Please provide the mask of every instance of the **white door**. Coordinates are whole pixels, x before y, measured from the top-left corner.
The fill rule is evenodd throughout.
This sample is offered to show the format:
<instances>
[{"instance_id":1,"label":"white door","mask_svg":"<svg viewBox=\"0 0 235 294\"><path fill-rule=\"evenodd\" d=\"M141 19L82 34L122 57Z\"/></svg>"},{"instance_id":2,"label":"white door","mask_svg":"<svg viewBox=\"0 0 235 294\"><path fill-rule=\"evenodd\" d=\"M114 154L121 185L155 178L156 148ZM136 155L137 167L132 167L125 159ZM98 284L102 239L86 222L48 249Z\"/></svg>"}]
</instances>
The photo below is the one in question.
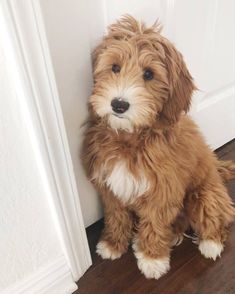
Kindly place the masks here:
<instances>
[{"instance_id":1,"label":"white door","mask_svg":"<svg viewBox=\"0 0 235 294\"><path fill-rule=\"evenodd\" d=\"M164 26L163 34L170 39L183 54L199 90L195 93L191 113L194 118L199 125L207 141L214 149L219 147L231 140L235 137L235 59L234 55L235 49L235 2L231 0L183 0L179 1L169 0L148 0L130 1L104 0L102 10L104 27L111 23L124 14L128 13L151 24L152 24L158 17ZM92 38L96 40L99 33L94 25ZM101 2L97 5L96 14L99 9Z\"/></svg>"},{"instance_id":2,"label":"white door","mask_svg":"<svg viewBox=\"0 0 235 294\"><path fill-rule=\"evenodd\" d=\"M205 136L208 143L214 148L218 148L235 137L235 60L234 56L235 48L235 2L230 0L217 0L185 1L173 1L175 4L172 15L171 27L173 40L179 49L184 53L185 57L199 89L194 98L194 106L192 110L192 114Z\"/></svg>"}]
</instances>

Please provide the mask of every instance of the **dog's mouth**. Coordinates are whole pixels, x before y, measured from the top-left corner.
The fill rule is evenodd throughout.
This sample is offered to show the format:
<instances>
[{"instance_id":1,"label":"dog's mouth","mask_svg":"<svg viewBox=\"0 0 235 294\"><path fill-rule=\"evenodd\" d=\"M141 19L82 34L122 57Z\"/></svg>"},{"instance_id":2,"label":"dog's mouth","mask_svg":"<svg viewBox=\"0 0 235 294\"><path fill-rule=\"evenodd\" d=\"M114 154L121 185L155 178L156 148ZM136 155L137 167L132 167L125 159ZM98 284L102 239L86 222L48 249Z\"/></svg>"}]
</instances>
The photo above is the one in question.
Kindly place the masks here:
<instances>
[{"instance_id":1,"label":"dog's mouth","mask_svg":"<svg viewBox=\"0 0 235 294\"><path fill-rule=\"evenodd\" d=\"M115 113L112 113L112 115L121 119L125 119L126 117L124 115Z\"/></svg>"},{"instance_id":2,"label":"dog's mouth","mask_svg":"<svg viewBox=\"0 0 235 294\"><path fill-rule=\"evenodd\" d=\"M111 127L112 128L116 130L120 129L125 130L132 133L133 129L132 123L130 119L127 115L123 114L115 113L111 112L108 117L109 124Z\"/></svg>"}]
</instances>

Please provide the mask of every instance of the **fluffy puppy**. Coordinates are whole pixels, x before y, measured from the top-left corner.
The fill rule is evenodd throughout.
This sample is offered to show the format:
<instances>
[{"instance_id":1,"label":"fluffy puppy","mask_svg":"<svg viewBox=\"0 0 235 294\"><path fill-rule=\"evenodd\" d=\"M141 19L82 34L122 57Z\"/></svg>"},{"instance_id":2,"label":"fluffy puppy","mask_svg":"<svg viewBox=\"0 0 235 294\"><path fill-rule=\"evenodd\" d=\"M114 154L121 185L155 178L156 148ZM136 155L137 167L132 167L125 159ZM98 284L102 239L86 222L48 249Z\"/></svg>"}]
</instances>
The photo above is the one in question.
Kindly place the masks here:
<instances>
[{"instance_id":1,"label":"fluffy puppy","mask_svg":"<svg viewBox=\"0 0 235 294\"><path fill-rule=\"evenodd\" d=\"M88 177L101 195L104 207L105 227L97 247L97 252L102 258L118 259L128 248L129 242L133 237L133 246L139 269L148 278L159 278L169 270L170 253L172 245L190 225L197 234L200 252L207 258L216 259L222 253L226 236L226 229L233 219L235 214L232 202L225 188L223 181L234 176L234 166L227 162L220 162L206 144L196 125L185 113L189 110L192 93L196 89L182 56L170 42L162 36L158 25L147 27L130 16L126 16L109 27L107 34L99 46L95 49L93 57L94 67L94 89L89 101L89 111L90 115L84 143L83 157Z\"/></svg>"}]
</instances>

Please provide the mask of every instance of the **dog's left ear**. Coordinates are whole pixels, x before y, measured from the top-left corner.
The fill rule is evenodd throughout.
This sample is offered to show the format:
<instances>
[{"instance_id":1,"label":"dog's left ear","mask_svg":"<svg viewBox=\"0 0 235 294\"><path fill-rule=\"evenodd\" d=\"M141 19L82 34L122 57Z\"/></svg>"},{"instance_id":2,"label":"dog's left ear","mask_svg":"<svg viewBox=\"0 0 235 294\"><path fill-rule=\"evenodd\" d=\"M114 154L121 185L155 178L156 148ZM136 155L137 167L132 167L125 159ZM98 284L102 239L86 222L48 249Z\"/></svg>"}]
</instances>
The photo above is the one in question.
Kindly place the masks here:
<instances>
[{"instance_id":1,"label":"dog's left ear","mask_svg":"<svg viewBox=\"0 0 235 294\"><path fill-rule=\"evenodd\" d=\"M182 112L186 112L189 110L193 91L196 90L193 79L188 70L184 61L182 54L176 50L176 48L167 40L163 37L161 44L165 52L165 62L168 73L169 87L169 93L168 98L164 105L162 110L160 114L159 112L159 117L162 123L167 124L173 124L177 122Z\"/></svg>"}]
</instances>

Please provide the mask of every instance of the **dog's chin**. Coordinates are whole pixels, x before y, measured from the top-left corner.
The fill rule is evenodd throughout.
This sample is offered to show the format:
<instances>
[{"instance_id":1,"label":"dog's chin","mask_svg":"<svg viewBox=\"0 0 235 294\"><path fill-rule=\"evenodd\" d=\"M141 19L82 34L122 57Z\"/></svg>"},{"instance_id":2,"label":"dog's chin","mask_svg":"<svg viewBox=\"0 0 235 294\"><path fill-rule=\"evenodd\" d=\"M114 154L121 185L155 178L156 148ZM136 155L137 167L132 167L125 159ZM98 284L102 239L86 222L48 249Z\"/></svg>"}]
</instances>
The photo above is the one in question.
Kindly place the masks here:
<instances>
[{"instance_id":1,"label":"dog's chin","mask_svg":"<svg viewBox=\"0 0 235 294\"><path fill-rule=\"evenodd\" d=\"M113 113L111 113L108 117L108 122L111 128L115 130L124 130L128 132L133 132L133 126L129 118L125 115Z\"/></svg>"}]
</instances>

